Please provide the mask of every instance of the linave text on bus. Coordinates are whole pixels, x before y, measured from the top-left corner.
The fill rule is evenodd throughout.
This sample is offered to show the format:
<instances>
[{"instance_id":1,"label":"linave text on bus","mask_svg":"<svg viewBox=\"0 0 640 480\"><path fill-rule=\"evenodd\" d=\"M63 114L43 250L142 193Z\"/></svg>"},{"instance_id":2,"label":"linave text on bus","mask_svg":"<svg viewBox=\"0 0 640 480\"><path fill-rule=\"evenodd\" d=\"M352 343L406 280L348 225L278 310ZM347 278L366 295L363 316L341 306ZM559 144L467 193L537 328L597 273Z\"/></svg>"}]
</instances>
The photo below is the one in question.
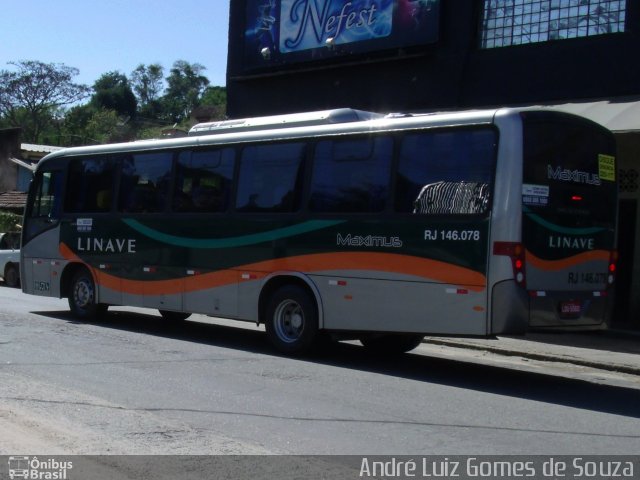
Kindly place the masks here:
<instances>
[{"instance_id":1,"label":"linave text on bus","mask_svg":"<svg viewBox=\"0 0 640 480\"><path fill-rule=\"evenodd\" d=\"M551 248L563 248L579 250L595 250L595 238L581 238L564 236L556 235L549 235L549 241L548 246Z\"/></svg>"},{"instance_id":2,"label":"linave text on bus","mask_svg":"<svg viewBox=\"0 0 640 480\"><path fill-rule=\"evenodd\" d=\"M565 169L559 166L555 167L549 165L547 166L548 178L551 180L555 180L567 182L580 183L598 186L602 184L598 174L577 170Z\"/></svg>"},{"instance_id":3,"label":"linave text on bus","mask_svg":"<svg viewBox=\"0 0 640 480\"><path fill-rule=\"evenodd\" d=\"M136 253L136 239L114 238L85 237L87 238L78 238L77 243L77 251L80 252L116 253L121 253L132 254Z\"/></svg>"}]
</instances>

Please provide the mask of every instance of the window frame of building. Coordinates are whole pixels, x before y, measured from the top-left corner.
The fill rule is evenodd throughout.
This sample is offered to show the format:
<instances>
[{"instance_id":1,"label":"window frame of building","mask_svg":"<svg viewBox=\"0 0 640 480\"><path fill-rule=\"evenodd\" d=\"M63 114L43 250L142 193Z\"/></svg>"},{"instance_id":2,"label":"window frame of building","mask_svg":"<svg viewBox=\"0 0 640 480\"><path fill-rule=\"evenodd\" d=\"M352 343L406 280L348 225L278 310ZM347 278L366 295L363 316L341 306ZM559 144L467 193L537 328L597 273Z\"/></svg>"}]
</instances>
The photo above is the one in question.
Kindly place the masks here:
<instances>
[{"instance_id":1,"label":"window frame of building","mask_svg":"<svg viewBox=\"0 0 640 480\"><path fill-rule=\"evenodd\" d=\"M589 0L585 6L581 0L483 0L480 13L479 42L479 49L489 49L541 43L579 38L622 33L626 31L626 18L629 7L627 0Z\"/></svg>"}]
</instances>

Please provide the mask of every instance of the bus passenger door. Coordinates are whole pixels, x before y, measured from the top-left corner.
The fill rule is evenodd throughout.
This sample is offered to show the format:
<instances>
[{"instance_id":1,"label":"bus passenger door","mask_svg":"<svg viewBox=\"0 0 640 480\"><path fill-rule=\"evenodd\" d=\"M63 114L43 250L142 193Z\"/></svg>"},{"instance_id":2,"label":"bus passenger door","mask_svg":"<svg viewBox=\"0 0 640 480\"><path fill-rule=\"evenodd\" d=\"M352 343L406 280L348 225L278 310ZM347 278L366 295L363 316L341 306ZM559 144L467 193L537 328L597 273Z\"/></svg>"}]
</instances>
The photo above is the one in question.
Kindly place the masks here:
<instances>
[{"instance_id":1,"label":"bus passenger door","mask_svg":"<svg viewBox=\"0 0 640 480\"><path fill-rule=\"evenodd\" d=\"M62 171L44 171L37 174L33 183L27 207L23 229L23 237L21 249L21 268L22 288L25 293L44 296L59 296L60 292L59 277L52 277L52 265L60 265L61 257L59 250L60 230L61 196L63 175Z\"/></svg>"}]
</instances>

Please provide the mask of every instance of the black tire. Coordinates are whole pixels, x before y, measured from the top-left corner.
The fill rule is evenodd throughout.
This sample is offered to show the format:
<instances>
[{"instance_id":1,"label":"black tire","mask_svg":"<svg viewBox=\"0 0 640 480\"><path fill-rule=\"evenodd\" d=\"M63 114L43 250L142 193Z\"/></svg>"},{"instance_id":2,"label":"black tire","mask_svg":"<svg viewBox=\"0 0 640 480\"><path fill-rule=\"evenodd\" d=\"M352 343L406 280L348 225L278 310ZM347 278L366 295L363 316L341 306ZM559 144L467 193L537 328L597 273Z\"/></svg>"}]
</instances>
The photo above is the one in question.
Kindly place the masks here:
<instances>
[{"instance_id":1,"label":"black tire","mask_svg":"<svg viewBox=\"0 0 640 480\"><path fill-rule=\"evenodd\" d=\"M303 288L295 285L287 285L280 288L271 296L265 311L265 324L267 336L274 347L282 353L294 355L308 353L315 345L318 338L318 311L315 300L309 292Z\"/></svg>"},{"instance_id":2,"label":"black tire","mask_svg":"<svg viewBox=\"0 0 640 480\"><path fill-rule=\"evenodd\" d=\"M159 312L163 318L169 321L176 322L184 321L191 316L191 313L171 311L167 310L159 310Z\"/></svg>"},{"instance_id":3,"label":"black tire","mask_svg":"<svg viewBox=\"0 0 640 480\"><path fill-rule=\"evenodd\" d=\"M97 319L107 311L108 305L96 303L96 299L95 284L92 275L84 268L75 273L72 279L70 287L68 300L70 309L74 316L82 320Z\"/></svg>"},{"instance_id":4,"label":"black tire","mask_svg":"<svg viewBox=\"0 0 640 480\"><path fill-rule=\"evenodd\" d=\"M15 288L19 286L20 283L19 270L17 265L13 263L9 263L5 268L4 276L5 284L9 287Z\"/></svg>"},{"instance_id":5,"label":"black tire","mask_svg":"<svg viewBox=\"0 0 640 480\"><path fill-rule=\"evenodd\" d=\"M374 335L360 338L360 341L366 349L372 353L383 355L396 355L408 352L414 349L422 343L424 336L415 334L382 334L380 335Z\"/></svg>"}]
</instances>

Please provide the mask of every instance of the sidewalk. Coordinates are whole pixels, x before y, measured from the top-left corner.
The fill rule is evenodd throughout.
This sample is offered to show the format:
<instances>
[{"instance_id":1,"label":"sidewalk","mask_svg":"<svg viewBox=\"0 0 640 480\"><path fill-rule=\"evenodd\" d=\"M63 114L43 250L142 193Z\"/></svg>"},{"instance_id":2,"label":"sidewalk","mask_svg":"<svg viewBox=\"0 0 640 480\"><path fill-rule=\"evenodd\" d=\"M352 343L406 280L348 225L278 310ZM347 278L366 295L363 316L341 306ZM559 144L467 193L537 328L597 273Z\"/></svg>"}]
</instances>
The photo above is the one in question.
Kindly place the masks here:
<instances>
[{"instance_id":1,"label":"sidewalk","mask_svg":"<svg viewBox=\"0 0 640 480\"><path fill-rule=\"evenodd\" d=\"M426 337L424 342L434 345L484 351L499 355L519 357L534 360L563 363L640 376L640 334L636 332L604 331L575 333L571 332L531 333L521 336L502 336L488 339L478 338Z\"/></svg>"}]
</instances>

